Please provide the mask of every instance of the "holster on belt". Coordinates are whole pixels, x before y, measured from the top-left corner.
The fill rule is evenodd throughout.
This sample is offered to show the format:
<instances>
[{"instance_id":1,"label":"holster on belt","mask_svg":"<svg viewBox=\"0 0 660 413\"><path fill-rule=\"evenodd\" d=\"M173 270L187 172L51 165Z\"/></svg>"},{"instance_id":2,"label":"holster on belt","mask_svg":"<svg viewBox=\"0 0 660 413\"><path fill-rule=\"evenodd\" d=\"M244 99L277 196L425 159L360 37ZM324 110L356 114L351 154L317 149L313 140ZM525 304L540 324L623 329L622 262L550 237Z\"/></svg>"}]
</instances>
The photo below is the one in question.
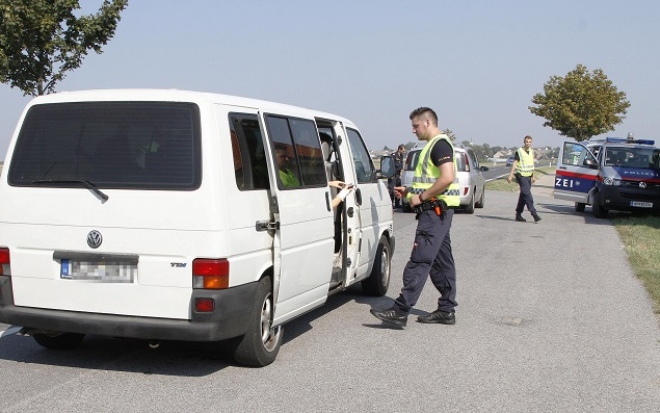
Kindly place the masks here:
<instances>
[{"instance_id":1,"label":"holster on belt","mask_svg":"<svg viewBox=\"0 0 660 413\"><path fill-rule=\"evenodd\" d=\"M443 200L439 200L434 198L430 199L415 207L413 207L413 211L417 213L421 213L428 210L434 209L437 215L440 216L444 214L447 208L446 204Z\"/></svg>"}]
</instances>

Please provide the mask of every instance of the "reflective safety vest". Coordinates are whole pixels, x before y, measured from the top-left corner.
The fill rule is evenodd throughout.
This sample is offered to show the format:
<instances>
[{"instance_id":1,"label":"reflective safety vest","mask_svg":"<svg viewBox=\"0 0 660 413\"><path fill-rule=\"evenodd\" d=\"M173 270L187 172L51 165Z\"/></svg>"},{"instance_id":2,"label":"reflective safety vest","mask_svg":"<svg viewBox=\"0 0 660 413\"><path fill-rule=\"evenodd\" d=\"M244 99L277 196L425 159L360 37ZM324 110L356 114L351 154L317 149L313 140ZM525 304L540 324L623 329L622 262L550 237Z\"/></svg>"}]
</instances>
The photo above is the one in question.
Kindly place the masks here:
<instances>
[{"instance_id":1,"label":"reflective safety vest","mask_svg":"<svg viewBox=\"0 0 660 413\"><path fill-rule=\"evenodd\" d=\"M452 162L454 170L455 179L446 190L439 195L436 195L436 199L443 200L448 206L453 207L460 205L460 188L456 179L456 163L453 157L454 148L449 138L444 134L437 135L428 142L419 155L419 160L415 170L412 185L408 190L407 198L410 199L415 194L420 194L432 186L441 175L440 169L434 164L431 158L432 147L440 140L445 140L452 147Z\"/></svg>"},{"instance_id":2,"label":"reflective safety vest","mask_svg":"<svg viewBox=\"0 0 660 413\"><path fill-rule=\"evenodd\" d=\"M284 170L279 170L279 175L283 185L288 188L301 186L299 181L293 173L288 169Z\"/></svg>"},{"instance_id":3,"label":"reflective safety vest","mask_svg":"<svg viewBox=\"0 0 660 413\"><path fill-rule=\"evenodd\" d=\"M519 159L517 166L516 172L523 176L527 177L533 175L534 167L534 156L533 149L530 148L529 153L525 152L524 148L519 148L517 152Z\"/></svg>"}]
</instances>

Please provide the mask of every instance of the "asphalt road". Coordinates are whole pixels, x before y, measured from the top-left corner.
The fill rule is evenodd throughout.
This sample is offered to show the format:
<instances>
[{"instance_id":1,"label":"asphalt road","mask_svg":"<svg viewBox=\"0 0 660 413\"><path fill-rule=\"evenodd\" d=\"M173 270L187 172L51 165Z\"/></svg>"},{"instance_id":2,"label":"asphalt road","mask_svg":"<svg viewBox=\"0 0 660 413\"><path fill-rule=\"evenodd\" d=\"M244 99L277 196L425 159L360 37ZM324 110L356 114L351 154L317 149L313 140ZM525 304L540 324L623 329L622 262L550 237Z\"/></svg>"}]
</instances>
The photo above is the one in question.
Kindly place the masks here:
<instances>
[{"instance_id":1,"label":"asphalt road","mask_svg":"<svg viewBox=\"0 0 660 413\"><path fill-rule=\"evenodd\" d=\"M55 352L42 349L29 338L10 334L0 339L0 412L355 412L660 412L660 326L644 289L632 273L614 228L607 220L596 220L589 214L574 213L572 205L551 199L552 176L545 176L535 188L535 200L543 220L538 224L513 222L517 193L488 192L484 209L478 209L474 215L455 214L452 233L454 254L458 269L457 325L453 326L424 325L414 322L415 316L435 309L437 294L429 282L405 330L385 328L369 312L370 307L388 307L402 285L400 281L415 230L414 214L396 213L397 249L393 266L393 278L387 298L367 298L355 290L331 297L326 305L286 325L285 342L276 362L267 368L253 369L235 366L227 356L210 345L186 343L165 343L157 350L150 350L142 342L89 337L76 352Z\"/></svg>"}]
</instances>

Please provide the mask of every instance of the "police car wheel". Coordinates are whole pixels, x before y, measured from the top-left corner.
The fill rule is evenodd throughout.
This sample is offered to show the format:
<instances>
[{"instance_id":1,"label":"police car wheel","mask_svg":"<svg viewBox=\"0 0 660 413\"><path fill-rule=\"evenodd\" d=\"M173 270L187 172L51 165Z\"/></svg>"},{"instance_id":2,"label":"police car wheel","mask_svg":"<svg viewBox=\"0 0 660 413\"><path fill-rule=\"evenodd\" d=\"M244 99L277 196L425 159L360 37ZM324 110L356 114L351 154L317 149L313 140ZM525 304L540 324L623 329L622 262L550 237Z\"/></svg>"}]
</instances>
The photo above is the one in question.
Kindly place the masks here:
<instances>
[{"instance_id":1,"label":"police car wheel","mask_svg":"<svg viewBox=\"0 0 660 413\"><path fill-rule=\"evenodd\" d=\"M592 206L592 210L594 217L599 218L606 218L607 216L608 210L602 207L599 194L595 194Z\"/></svg>"},{"instance_id":2,"label":"police car wheel","mask_svg":"<svg viewBox=\"0 0 660 413\"><path fill-rule=\"evenodd\" d=\"M586 204L585 203L581 203L577 202L575 204L575 211L578 212L584 212Z\"/></svg>"},{"instance_id":3,"label":"police car wheel","mask_svg":"<svg viewBox=\"0 0 660 413\"><path fill-rule=\"evenodd\" d=\"M244 365L262 367L271 364L275 359L279 351L283 337L283 328L280 326L272 328L272 324L274 313L273 298L270 277L265 277L260 280L253 309L249 319L246 334L238 340L233 355L235 360L239 363Z\"/></svg>"},{"instance_id":4,"label":"police car wheel","mask_svg":"<svg viewBox=\"0 0 660 413\"><path fill-rule=\"evenodd\" d=\"M386 294L389 287L391 264L391 251L389 242L385 236L381 236L374 261L372 270L370 276L361 282L363 291L366 295L373 296L382 296Z\"/></svg>"},{"instance_id":5,"label":"police car wheel","mask_svg":"<svg viewBox=\"0 0 660 413\"><path fill-rule=\"evenodd\" d=\"M69 333L53 332L51 333L36 333L32 335L33 339L40 345L46 348L56 350L64 350L76 348L82 341L85 334Z\"/></svg>"}]
</instances>

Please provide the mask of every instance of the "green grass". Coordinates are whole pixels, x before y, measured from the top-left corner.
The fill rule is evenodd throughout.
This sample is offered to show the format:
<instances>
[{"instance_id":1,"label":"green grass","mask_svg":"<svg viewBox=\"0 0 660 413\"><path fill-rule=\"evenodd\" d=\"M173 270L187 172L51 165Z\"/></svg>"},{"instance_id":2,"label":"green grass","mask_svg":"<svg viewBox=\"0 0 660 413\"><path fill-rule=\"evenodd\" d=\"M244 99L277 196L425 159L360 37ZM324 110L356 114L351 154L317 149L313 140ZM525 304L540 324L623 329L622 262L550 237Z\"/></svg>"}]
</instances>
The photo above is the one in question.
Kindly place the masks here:
<instances>
[{"instance_id":1,"label":"green grass","mask_svg":"<svg viewBox=\"0 0 660 413\"><path fill-rule=\"evenodd\" d=\"M613 219L616 228L624 244L628 257L629 262L636 276L642 281L654 304L654 312L660 315L660 217L639 217L631 216Z\"/></svg>"}]
</instances>

